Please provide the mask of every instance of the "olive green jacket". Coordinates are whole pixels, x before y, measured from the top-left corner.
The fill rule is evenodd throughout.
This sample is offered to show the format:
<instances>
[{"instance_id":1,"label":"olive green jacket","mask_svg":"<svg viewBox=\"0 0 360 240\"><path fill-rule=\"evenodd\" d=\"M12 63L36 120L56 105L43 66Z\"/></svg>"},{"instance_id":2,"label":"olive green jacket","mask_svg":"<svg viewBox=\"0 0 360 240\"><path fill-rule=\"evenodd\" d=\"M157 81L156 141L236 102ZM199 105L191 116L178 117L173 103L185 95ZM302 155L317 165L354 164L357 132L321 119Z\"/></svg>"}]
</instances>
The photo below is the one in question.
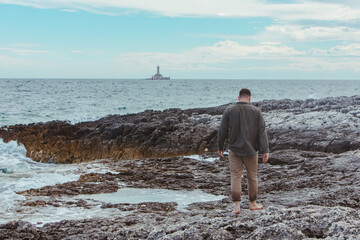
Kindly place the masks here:
<instances>
[{"instance_id":1,"label":"olive green jacket","mask_svg":"<svg viewBox=\"0 0 360 240\"><path fill-rule=\"evenodd\" d=\"M268 139L263 116L260 109L248 103L242 102L238 102L235 104L230 106L224 111L221 122L218 134L218 150L223 152L225 139L229 136L229 150L238 156L254 156L258 152L262 154L269 152L269 148Z\"/></svg>"}]
</instances>

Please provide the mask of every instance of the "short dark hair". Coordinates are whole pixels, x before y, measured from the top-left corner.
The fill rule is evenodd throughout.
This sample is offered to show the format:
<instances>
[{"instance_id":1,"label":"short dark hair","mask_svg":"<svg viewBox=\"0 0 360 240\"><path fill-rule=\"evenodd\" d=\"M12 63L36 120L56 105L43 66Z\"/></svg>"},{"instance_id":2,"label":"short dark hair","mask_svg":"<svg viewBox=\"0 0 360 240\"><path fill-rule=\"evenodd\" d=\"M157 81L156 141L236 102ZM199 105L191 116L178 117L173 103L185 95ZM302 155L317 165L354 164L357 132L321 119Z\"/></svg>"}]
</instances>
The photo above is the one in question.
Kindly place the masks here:
<instances>
[{"instance_id":1,"label":"short dark hair","mask_svg":"<svg viewBox=\"0 0 360 240\"><path fill-rule=\"evenodd\" d=\"M250 90L246 88L242 88L239 93L239 96L242 97L247 97L251 96L251 91Z\"/></svg>"}]
</instances>

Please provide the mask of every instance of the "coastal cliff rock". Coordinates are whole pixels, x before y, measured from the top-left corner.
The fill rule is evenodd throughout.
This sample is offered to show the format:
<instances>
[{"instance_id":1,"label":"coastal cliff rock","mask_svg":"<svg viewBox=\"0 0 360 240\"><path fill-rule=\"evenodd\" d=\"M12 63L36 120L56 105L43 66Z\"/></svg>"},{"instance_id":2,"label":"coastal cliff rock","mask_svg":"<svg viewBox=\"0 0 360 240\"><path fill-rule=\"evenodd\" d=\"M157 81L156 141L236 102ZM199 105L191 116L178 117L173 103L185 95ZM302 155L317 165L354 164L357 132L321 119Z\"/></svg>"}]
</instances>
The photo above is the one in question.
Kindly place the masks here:
<instances>
[{"instance_id":1,"label":"coastal cliff rock","mask_svg":"<svg viewBox=\"0 0 360 240\"><path fill-rule=\"evenodd\" d=\"M44 162L65 163L85 162L97 159L126 159L160 157L167 157L196 154L200 154L217 151L217 133L223 111L228 106L224 105L219 107L183 110L177 109L170 109L162 111L154 111L150 110L136 114L108 116L97 121L74 124L57 121L25 125L8 126L0 128L0 137L6 142L13 140L24 145L27 150L27 156L36 161ZM262 109L267 126L271 150L293 149L339 153L360 148L359 120L360 116L360 96L329 98L317 100L311 99L303 101L297 100L269 100L253 103Z\"/></svg>"},{"instance_id":2,"label":"coastal cliff rock","mask_svg":"<svg viewBox=\"0 0 360 240\"><path fill-rule=\"evenodd\" d=\"M166 157L205 152L207 148L215 149L218 123L221 116L208 114L199 115L195 112L185 111L178 109L170 109L162 112L158 111L147 111L137 114L131 114L123 116L118 115L108 116L97 121L80 123L73 125L69 123L56 121L45 123L4 127L0 128L0 136L6 142L15 140L24 145L27 150L27 156L36 161L44 162L67 163L81 162L107 158L112 159L121 159L155 157Z\"/></svg>"}]
</instances>

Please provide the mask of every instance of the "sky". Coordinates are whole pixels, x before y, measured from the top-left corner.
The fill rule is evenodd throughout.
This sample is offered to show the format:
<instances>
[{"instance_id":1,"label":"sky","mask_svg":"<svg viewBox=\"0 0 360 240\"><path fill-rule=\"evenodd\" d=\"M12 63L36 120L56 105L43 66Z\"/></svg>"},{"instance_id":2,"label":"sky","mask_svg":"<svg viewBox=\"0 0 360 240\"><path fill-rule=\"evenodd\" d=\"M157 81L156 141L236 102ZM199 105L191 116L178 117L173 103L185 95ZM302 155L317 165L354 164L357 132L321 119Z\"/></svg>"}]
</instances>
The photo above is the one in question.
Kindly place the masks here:
<instances>
[{"instance_id":1,"label":"sky","mask_svg":"<svg viewBox=\"0 0 360 240\"><path fill-rule=\"evenodd\" d=\"M325 1L297 0L96 0L0 0L0 78L104 78L141 79L149 77L156 73L156 66L160 65L161 73L174 79L319 79L360 80L360 0L329 0Z\"/></svg>"}]
</instances>

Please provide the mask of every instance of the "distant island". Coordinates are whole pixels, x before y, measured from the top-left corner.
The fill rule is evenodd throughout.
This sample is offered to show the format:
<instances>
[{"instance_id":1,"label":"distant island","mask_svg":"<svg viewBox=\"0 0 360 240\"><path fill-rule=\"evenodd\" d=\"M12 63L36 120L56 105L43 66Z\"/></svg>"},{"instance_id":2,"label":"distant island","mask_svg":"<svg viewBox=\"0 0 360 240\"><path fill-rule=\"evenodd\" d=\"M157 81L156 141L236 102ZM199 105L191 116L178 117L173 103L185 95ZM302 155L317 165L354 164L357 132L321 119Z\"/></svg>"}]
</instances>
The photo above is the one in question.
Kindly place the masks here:
<instances>
[{"instance_id":1,"label":"distant island","mask_svg":"<svg viewBox=\"0 0 360 240\"><path fill-rule=\"evenodd\" d=\"M170 77L163 77L162 73L161 75L160 72L160 68L158 64L157 69L157 73L150 78L146 78L145 80L170 80Z\"/></svg>"}]
</instances>

